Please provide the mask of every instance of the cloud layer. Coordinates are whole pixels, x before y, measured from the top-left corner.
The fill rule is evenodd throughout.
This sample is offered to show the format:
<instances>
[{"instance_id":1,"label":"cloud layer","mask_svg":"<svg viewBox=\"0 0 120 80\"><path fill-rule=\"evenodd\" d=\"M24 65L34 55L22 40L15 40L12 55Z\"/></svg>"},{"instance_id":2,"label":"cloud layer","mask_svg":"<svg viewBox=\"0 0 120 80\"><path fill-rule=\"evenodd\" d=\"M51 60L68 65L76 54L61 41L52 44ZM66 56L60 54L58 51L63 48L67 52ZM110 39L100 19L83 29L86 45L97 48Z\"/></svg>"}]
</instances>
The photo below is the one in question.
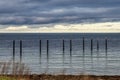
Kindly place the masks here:
<instances>
[{"instance_id":1,"label":"cloud layer","mask_svg":"<svg viewBox=\"0 0 120 80\"><path fill-rule=\"evenodd\" d=\"M7 33L5 32L10 33L21 33L19 32L24 33L64 33L62 32L67 33L77 33L75 32L80 33L107 33L111 32L116 33L120 32L120 27L117 25L120 25L120 22L106 22L104 23L98 23L84 24L71 24L63 25L65 24L61 25L63 24L59 25L54 25L47 27L46 26L34 28L29 26L23 26L25 25L21 26L11 26L4 28L0 29L0 33Z\"/></svg>"},{"instance_id":2,"label":"cloud layer","mask_svg":"<svg viewBox=\"0 0 120 80\"><path fill-rule=\"evenodd\" d=\"M0 0L0 24L3 25L25 25L30 24L28 25L39 24L53 24L66 23L70 24L74 23L91 22L97 22L114 21L120 21L120 5L120 0L102 0L104 1L98 0Z\"/></svg>"}]
</instances>

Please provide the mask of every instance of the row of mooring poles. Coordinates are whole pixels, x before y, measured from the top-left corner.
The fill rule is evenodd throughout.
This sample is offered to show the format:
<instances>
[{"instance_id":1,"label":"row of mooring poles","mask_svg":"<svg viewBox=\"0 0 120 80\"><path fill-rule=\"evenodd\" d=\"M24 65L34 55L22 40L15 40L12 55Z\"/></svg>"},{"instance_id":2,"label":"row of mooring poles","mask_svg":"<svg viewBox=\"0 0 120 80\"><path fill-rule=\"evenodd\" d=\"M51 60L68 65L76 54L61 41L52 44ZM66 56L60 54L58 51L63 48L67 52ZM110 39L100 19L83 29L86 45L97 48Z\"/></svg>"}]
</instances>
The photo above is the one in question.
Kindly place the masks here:
<instances>
[{"instance_id":1,"label":"row of mooring poles","mask_svg":"<svg viewBox=\"0 0 120 80\"><path fill-rule=\"evenodd\" d=\"M20 63L22 60L22 46L23 48L22 44L22 40L20 40ZM15 61L15 44L16 44L14 39L13 42L13 61ZM49 41L47 39L47 61L48 59L49 54L48 56L49 53ZM39 48L40 58L41 60L41 39L39 42Z\"/></svg>"},{"instance_id":2,"label":"row of mooring poles","mask_svg":"<svg viewBox=\"0 0 120 80\"><path fill-rule=\"evenodd\" d=\"M108 43L108 41L109 40L105 39L105 47L106 57L107 55L108 45L107 47ZM15 58L15 40L13 40L13 61ZM20 59L22 59L22 40L20 40ZM49 55L49 40L47 40L47 59ZM72 56L72 40L70 40L70 56ZM83 53L85 52L85 40L83 36L83 43L82 41L83 45ZM41 39L39 42L39 47L40 59L41 57ZM63 39L63 56L65 52L65 41ZM91 39L91 53L93 52L93 39ZM97 51L99 51L99 41L97 39ZM85 54L83 54L83 55L84 55ZM91 54L91 55L92 55L93 54Z\"/></svg>"},{"instance_id":3,"label":"row of mooring poles","mask_svg":"<svg viewBox=\"0 0 120 80\"><path fill-rule=\"evenodd\" d=\"M82 43L83 57L83 71L85 67L85 63L84 65L85 61L85 58L84 60L85 56L85 39L83 36ZM73 46L73 40L69 40L69 48L70 52L69 50L70 54L70 64L72 64L72 54L73 50L72 52ZM46 48L47 62L47 66L49 62L49 51L50 45L49 44L49 40L46 40ZM91 60L93 63L93 46L94 48L93 42L94 44L93 39L90 39L90 44L91 56ZM22 40L19 41L20 49L20 62L22 62L22 53L23 45ZM63 63L64 65L65 53L65 40L62 40L62 45L63 49L62 47L63 53ZM105 54L107 60L108 43L108 41L109 40L105 39ZM41 60L42 50L41 52L42 48L41 50L42 47L41 43L42 43L40 39L39 42L39 50L40 62L41 64ZM16 42L17 41L13 40L13 61L15 61L15 50ZM97 55L99 58L99 52L98 54L99 50L100 45L98 39L96 42Z\"/></svg>"},{"instance_id":4,"label":"row of mooring poles","mask_svg":"<svg viewBox=\"0 0 120 80\"><path fill-rule=\"evenodd\" d=\"M90 39L90 45L91 57L92 67L93 69L93 47L94 47L93 43L93 39ZM85 38L83 37L82 41L83 55L83 70L84 72L84 67L85 67L84 63L85 51ZM105 44L104 42L105 50L105 51L106 63L107 63L107 59L108 47L108 39L106 39L104 40ZM99 41L97 39L96 43L97 55L98 59L99 57L99 50L100 44L99 46ZM106 64L106 65L107 65L107 64Z\"/></svg>"},{"instance_id":5,"label":"row of mooring poles","mask_svg":"<svg viewBox=\"0 0 120 80\"><path fill-rule=\"evenodd\" d=\"M15 47L16 43L14 39L13 41L13 63L15 60ZM22 40L20 40L20 64L22 61Z\"/></svg>"}]
</instances>

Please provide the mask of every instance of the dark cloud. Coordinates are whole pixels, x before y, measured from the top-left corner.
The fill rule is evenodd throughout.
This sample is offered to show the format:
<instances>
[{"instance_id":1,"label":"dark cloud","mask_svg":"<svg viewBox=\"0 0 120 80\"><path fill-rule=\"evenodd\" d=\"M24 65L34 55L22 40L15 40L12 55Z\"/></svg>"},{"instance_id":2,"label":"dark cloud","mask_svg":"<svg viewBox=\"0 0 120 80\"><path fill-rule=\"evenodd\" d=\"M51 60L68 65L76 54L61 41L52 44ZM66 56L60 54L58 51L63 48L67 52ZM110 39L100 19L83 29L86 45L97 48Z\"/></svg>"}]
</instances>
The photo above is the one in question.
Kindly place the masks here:
<instances>
[{"instance_id":1,"label":"dark cloud","mask_svg":"<svg viewBox=\"0 0 120 80\"><path fill-rule=\"evenodd\" d=\"M8 24L14 25L31 24L44 24L61 23L78 23L88 21L88 22L97 21L107 21L109 20L114 21L115 20L119 21L120 15L119 16L120 12L120 0L84 0L0 0L0 24L3 25L10 25ZM109 19L104 19L104 18L108 18Z\"/></svg>"}]
</instances>

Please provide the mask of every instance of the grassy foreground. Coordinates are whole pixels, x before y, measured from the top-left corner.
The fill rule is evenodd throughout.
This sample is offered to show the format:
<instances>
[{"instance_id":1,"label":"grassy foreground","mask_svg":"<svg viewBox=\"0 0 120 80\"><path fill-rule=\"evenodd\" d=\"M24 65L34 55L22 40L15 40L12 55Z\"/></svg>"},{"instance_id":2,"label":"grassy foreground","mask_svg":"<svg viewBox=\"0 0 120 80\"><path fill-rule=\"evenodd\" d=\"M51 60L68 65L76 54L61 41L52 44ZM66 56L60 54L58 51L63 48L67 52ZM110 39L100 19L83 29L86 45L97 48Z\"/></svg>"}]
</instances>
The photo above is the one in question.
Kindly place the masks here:
<instances>
[{"instance_id":1,"label":"grassy foreground","mask_svg":"<svg viewBox=\"0 0 120 80\"><path fill-rule=\"evenodd\" d=\"M120 76L101 76L87 75L50 75L42 74L40 75L23 75L21 76L17 75L19 76L8 75L0 76L0 80L120 80Z\"/></svg>"},{"instance_id":2,"label":"grassy foreground","mask_svg":"<svg viewBox=\"0 0 120 80\"><path fill-rule=\"evenodd\" d=\"M25 64L21 63L15 63L10 61L8 62L0 62L0 80L120 80L120 76L102 76L88 75L55 75L43 74L37 75L31 74L30 70L29 69Z\"/></svg>"}]
</instances>

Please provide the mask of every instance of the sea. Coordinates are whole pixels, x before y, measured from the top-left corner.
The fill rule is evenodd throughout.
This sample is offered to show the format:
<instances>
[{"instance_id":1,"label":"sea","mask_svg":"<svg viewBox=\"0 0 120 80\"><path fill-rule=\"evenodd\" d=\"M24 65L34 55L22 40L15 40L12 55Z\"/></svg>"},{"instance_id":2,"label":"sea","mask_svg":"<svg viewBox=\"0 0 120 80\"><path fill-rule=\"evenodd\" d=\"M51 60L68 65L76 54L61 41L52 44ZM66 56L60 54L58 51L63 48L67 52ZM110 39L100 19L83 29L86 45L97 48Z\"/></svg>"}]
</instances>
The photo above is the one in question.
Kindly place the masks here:
<instances>
[{"instance_id":1,"label":"sea","mask_svg":"<svg viewBox=\"0 0 120 80\"><path fill-rule=\"evenodd\" d=\"M13 61L17 62L24 63L26 67L29 67L29 69L31 72L31 74L63 74L78 75L82 74L99 75L120 75L120 33L0 33L0 62L6 62Z\"/></svg>"}]
</instances>

